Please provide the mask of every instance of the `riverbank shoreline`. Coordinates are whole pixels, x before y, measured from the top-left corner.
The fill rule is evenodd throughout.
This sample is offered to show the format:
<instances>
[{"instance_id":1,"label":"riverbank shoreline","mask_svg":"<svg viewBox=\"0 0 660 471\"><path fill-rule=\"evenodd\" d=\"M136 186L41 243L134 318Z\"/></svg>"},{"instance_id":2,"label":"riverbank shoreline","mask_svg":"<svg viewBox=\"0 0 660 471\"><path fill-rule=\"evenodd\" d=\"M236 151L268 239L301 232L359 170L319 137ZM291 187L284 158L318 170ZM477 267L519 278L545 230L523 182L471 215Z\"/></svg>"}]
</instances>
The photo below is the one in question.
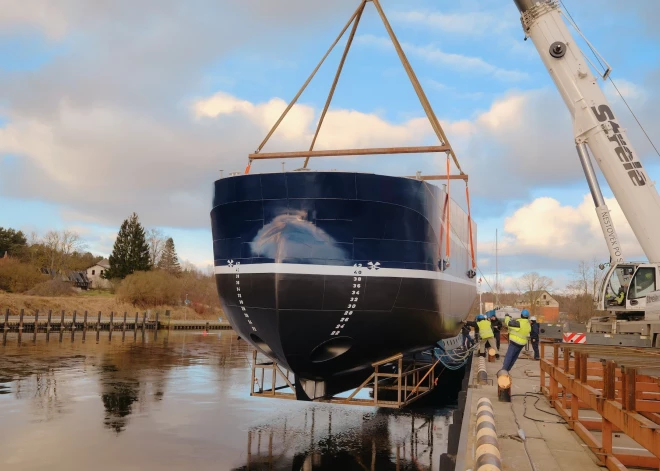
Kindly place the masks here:
<instances>
[{"instance_id":1,"label":"riverbank shoreline","mask_svg":"<svg viewBox=\"0 0 660 471\"><path fill-rule=\"evenodd\" d=\"M25 316L34 316L37 311L42 315L51 311L59 314L64 311L67 317L72 316L75 311L80 316L86 311L95 315L100 312L105 316L110 316L111 312L123 316L124 312L134 316L136 312L140 314L140 318L145 311L153 319L158 311L164 318L165 311L169 311L171 320L217 320L224 317L222 310L215 308L207 308L202 312L187 306L173 306L169 305L146 307L134 306L129 303L122 303L117 301L114 295L108 292L94 292L81 294L74 296L37 296L0 292L0 314L4 315L8 309L11 316L18 316L23 309Z\"/></svg>"}]
</instances>

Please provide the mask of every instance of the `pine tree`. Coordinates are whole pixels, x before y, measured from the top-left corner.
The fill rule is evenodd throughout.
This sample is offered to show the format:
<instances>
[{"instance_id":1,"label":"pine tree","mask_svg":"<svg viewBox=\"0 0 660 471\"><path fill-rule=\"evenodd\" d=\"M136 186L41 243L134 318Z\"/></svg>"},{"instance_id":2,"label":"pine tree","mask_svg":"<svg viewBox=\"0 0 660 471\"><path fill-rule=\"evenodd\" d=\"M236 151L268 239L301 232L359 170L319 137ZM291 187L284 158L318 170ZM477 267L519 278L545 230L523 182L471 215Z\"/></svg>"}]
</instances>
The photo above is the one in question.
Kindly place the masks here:
<instances>
[{"instance_id":1,"label":"pine tree","mask_svg":"<svg viewBox=\"0 0 660 471\"><path fill-rule=\"evenodd\" d=\"M151 269L149 247L146 240L144 227L139 222L137 214L133 213L129 219L124 220L121 227L113 247L113 251L109 258L110 265L110 269L105 272L104 277L108 279L118 278L122 279L131 274L137 271L146 271Z\"/></svg>"},{"instance_id":2,"label":"pine tree","mask_svg":"<svg viewBox=\"0 0 660 471\"><path fill-rule=\"evenodd\" d=\"M173 239L171 237L167 239L160 259L158 263L158 267L172 274L177 275L181 273L181 269L176 252Z\"/></svg>"},{"instance_id":3,"label":"pine tree","mask_svg":"<svg viewBox=\"0 0 660 471\"><path fill-rule=\"evenodd\" d=\"M10 228L6 228L0 227L0 258L2 258L6 252L10 256L16 256L23 255L27 248L27 240L23 232Z\"/></svg>"}]
</instances>

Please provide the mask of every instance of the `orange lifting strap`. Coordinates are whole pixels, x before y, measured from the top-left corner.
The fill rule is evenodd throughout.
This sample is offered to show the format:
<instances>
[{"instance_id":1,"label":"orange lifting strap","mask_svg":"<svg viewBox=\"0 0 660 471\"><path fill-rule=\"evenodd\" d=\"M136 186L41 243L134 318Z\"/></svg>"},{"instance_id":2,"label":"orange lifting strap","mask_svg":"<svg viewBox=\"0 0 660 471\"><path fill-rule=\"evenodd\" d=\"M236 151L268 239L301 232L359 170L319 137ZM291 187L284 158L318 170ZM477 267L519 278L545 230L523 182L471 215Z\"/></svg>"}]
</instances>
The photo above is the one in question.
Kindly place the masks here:
<instances>
[{"instance_id":1,"label":"orange lifting strap","mask_svg":"<svg viewBox=\"0 0 660 471\"><path fill-rule=\"evenodd\" d=\"M251 167L252 161L251 159L246 167L245 171L245 175L249 174Z\"/></svg>"},{"instance_id":2,"label":"orange lifting strap","mask_svg":"<svg viewBox=\"0 0 660 471\"><path fill-rule=\"evenodd\" d=\"M473 234L472 221L471 216L470 201L469 186L466 180L466 197L468 213L468 222L469 238L471 254L472 268L474 270L476 270L475 250L474 249Z\"/></svg>"}]
</instances>

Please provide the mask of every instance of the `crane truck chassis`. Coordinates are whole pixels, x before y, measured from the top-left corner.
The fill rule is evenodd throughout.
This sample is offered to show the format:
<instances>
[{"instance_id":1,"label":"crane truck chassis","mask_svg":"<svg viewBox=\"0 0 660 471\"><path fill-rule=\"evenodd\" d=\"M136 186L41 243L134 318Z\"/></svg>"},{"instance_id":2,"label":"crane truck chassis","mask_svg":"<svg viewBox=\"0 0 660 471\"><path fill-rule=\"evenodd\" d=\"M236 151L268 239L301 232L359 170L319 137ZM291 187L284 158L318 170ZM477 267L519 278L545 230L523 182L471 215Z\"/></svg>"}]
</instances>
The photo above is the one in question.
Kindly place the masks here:
<instances>
[{"instance_id":1,"label":"crane truck chassis","mask_svg":"<svg viewBox=\"0 0 660 471\"><path fill-rule=\"evenodd\" d=\"M545 336L554 337L579 330L586 335L579 337L590 344L660 347L660 292L656 284L660 277L660 196L645 170L625 131L617 119L589 65L589 61L582 51L568 28L567 22L579 30L569 17L564 21L558 0L513 0L521 14L521 21L526 39L531 39L572 116L576 149L593 199L600 224L610 255L610 263L601 265L601 269L610 266L597 295L596 306L598 310L610 312L608 317L593 318L584 326L561 326L544 324ZM608 208L603 197L593 165L589 149L608 183L649 262L630 262L626 260ZM607 66L600 78L607 79L612 69L582 35L592 49Z\"/></svg>"}]
</instances>

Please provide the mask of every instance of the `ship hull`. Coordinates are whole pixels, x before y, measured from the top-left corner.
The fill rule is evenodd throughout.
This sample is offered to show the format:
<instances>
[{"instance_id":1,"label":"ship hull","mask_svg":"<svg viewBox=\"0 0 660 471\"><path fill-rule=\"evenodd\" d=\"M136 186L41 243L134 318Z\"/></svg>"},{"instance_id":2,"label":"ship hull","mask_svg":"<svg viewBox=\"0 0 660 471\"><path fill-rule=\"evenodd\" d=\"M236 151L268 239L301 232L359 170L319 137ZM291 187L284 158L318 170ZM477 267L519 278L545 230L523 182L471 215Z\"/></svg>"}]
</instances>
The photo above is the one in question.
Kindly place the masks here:
<instances>
[{"instance_id":1,"label":"ship hull","mask_svg":"<svg viewBox=\"0 0 660 471\"><path fill-rule=\"evenodd\" d=\"M442 224L444 193L438 188L416 180L375 175L329 172L310 172L231 177L216 182L215 204L211 215L214 238L216 284L226 315L239 335L295 374L297 379L306 385L315 384L311 397L333 394L359 385L371 363L398 353L409 353L424 350L439 340L456 334L476 295L475 281L467 273L470 267L467 245L467 218L461 232L462 211L454 204L452 217L455 242L449 268L441 270L445 250Z\"/></svg>"}]
</instances>

